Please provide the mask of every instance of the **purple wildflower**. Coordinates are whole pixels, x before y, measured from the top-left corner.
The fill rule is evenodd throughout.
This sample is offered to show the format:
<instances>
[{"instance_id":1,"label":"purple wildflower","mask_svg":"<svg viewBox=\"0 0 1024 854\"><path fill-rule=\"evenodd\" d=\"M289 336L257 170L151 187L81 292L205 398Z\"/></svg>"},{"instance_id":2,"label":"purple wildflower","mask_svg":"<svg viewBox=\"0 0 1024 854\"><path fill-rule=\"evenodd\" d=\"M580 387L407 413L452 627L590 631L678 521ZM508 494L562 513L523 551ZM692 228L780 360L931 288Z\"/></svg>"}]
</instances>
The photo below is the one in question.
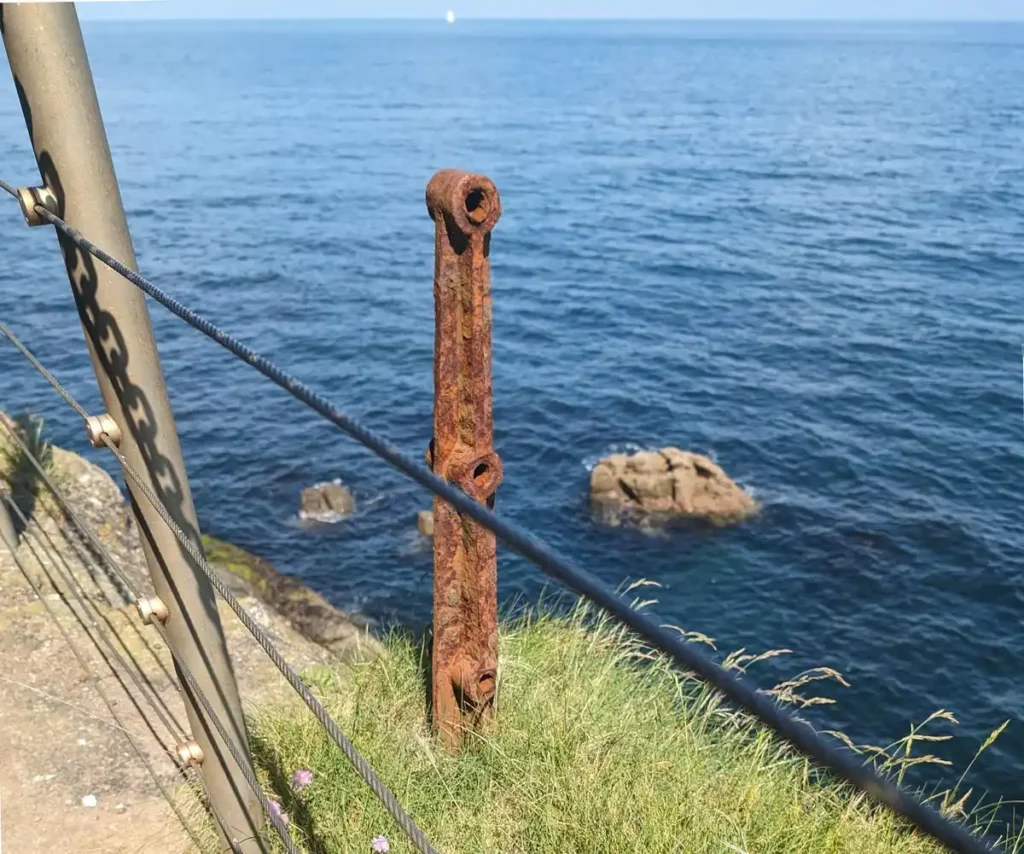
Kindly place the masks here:
<instances>
[{"instance_id":1,"label":"purple wildflower","mask_svg":"<svg viewBox=\"0 0 1024 854\"><path fill-rule=\"evenodd\" d=\"M312 783L313 773L310 769L299 769L294 772L291 780L293 788L297 791L308 786Z\"/></svg>"},{"instance_id":2,"label":"purple wildflower","mask_svg":"<svg viewBox=\"0 0 1024 854\"><path fill-rule=\"evenodd\" d=\"M380 854L386 854L386 852L390 852L390 846L388 840L383 835L379 835L371 841L371 850Z\"/></svg>"},{"instance_id":3,"label":"purple wildflower","mask_svg":"<svg viewBox=\"0 0 1024 854\"><path fill-rule=\"evenodd\" d=\"M288 826L290 820L287 813L283 811L281 806L277 801L271 800L269 801L271 814L278 817L285 826Z\"/></svg>"}]
</instances>

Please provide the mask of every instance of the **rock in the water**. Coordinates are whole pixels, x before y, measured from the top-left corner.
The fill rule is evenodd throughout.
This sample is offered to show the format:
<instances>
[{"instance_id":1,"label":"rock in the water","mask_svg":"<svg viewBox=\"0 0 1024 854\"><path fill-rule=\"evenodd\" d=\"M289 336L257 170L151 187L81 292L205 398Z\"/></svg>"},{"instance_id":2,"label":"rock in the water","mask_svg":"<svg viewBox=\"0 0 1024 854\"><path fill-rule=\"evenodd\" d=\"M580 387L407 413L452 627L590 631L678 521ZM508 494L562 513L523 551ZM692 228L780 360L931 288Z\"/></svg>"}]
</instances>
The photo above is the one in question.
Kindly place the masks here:
<instances>
[{"instance_id":1,"label":"rock in the water","mask_svg":"<svg viewBox=\"0 0 1024 854\"><path fill-rule=\"evenodd\" d=\"M664 455L658 452L646 452L642 451L626 458L626 466L627 470L646 474L659 474L669 471L669 461Z\"/></svg>"},{"instance_id":2,"label":"rock in the water","mask_svg":"<svg viewBox=\"0 0 1024 854\"><path fill-rule=\"evenodd\" d=\"M601 460L591 474L590 493L594 501L622 509L702 518L720 525L740 521L758 511L757 503L716 464L707 457L667 446L657 452L644 451L630 456L615 454Z\"/></svg>"},{"instance_id":3,"label":"rock in the water","mask_svg":"<svg viewBox=\"0 0 1024 854\"><path fill-rule=\"evenodd\" d=\"M420 534L427 537L432 537L434 533L434 520L433 511L429 510L422 510L417 512L417 528Z\"/></svg>"},{"instance_id":4,"label":"rock in the water","mask_svg":"<svg viewBox=\"0 0 1024 854\"><path fill-rule=\"evenodd\" d=\"M302 491L299 515L301 519L329 520L350 514L354 510L355 504L354 499L348 489L336 482L317 484Z\"/></svg>"}]
</instances>

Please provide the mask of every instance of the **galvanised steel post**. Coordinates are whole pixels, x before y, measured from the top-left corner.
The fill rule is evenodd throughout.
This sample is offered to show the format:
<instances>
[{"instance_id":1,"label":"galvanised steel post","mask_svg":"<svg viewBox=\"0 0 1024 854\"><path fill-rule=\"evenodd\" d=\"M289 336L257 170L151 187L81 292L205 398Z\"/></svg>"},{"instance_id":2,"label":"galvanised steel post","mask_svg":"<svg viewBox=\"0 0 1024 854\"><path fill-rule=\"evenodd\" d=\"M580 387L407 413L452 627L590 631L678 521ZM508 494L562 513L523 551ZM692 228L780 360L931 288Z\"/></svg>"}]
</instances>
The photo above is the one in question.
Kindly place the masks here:
<instances>
[{"instance_id":1,"label":"galvanised steel post","mask_svg":"<svg viewBox=\"0 0 1024 854\"><path fill-rule=\"evenodd\" d=\"M76 10L72 3L0 4L0 29L43 184L20 192L28 224L43 224L32 201L41 202L83 235L134 269L136 262ZM106 410L121 431L121 451L200 549L198 524L144 296L136 288L61 235L57 235ZM167 610L165 628L170 643L246 756L248 747L242 709L212 586L143 496L130 495L155 591ZM185 687L187 713L194 738L202 752L200 773L211 803L242 851L251 854L268 850L261 836L263 817L259 805L214 727Z\"/></svg>"},{"instance_id":2,"label":"galvanised steel post","mask_svg":"<svg viewBox=\"0 0 1024 854\"><path fill-rule=\"evenodd\" d=\"M489 259L490 234L501 213L498 191L486 176L447 169L434 175L425 192L428 210L435 223L435 296L434 431L427 462L437 475L456 484L471 497L493 508L496 490L502 478L502 463L493 449L491 350L492 313ZM498 645L497 620L496 535L435 497L432 680L432 723L446 747L457 749L468 729L487 724L492 717L496 688Z\"/></svg>"},{"instance_id":3,"label":"galvanised steel post","mask_svg":"<svg viewBox=\"0 0 1024 854\"><path fill-rule=\"evenodd\" d=\"M12 519L5 503L0 500L0 544L6 545L12 553L16 553L18 542L18 538ZM0 482L0 494L5 490L5 486Z\"/></svg>"}]
</instances>

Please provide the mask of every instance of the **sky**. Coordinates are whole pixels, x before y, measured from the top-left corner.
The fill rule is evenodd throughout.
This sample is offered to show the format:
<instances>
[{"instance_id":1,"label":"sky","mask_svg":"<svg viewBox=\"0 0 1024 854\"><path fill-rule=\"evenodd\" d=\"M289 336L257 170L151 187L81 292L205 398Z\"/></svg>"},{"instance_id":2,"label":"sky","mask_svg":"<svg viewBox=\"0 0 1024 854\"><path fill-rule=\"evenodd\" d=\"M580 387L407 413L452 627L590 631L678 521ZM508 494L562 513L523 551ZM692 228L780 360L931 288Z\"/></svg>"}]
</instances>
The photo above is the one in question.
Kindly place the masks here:
<instances>
[{"instance_id":1,"label":"sky","mask_svg":"<svg viewBox=\"0 0 1024 854\"><path fill-rule=\"evenodd\" d=\"M442 19L448 7L455 11L457 18L548 18L773 19L926 20L971 20L1024 21L1024 0L363 0L181 0L124 1L78 3L81 19L134 18L403 18Z\"/></svg>"}]
</instances>

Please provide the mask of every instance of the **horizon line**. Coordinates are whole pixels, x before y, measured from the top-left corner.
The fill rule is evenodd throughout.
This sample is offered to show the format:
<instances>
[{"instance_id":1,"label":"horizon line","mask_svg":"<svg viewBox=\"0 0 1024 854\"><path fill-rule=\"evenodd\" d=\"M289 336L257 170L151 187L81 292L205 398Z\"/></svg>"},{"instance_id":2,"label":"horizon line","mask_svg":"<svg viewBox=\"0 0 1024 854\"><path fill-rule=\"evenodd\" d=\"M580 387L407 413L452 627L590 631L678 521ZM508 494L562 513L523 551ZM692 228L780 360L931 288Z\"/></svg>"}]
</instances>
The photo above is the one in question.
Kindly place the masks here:
<instances>
[{"instance_id":1,"label":"horizon line","mask_svg":"<svg viewBox=\"0 0 1024 854\"><path fill-rule=\"evenodd\" d=\"M999 18L903 17L897 16L881 18L836 17L816 18L782 16L774 17L758 17L736 16L729 17L689 16L670 17L660 16L634 16L599 15L595 16L544 16L522 17L477 16L457 18L455 22L503 22L514 23L547 22L583 23L590 22L653 22L734 23L857 23L861 24L926 23L998 24L1024 24L1024 18ZM218 21L222 22L262 20L269 21L348 21L389 23L414 22L446 23L444 16L404 16L376 17L352 15L296 15L292 16L257 15L251 16L217 17L195 16L168 17L161 20L197 21ZM134 16L127 16L122 18L105 18L101 20L148 20ZM149 3L161 4L170 0L150 0L145 6L152 8ZM95 7L90 4L79 4L79 10Z\"/></svg>"}]
</instances>

